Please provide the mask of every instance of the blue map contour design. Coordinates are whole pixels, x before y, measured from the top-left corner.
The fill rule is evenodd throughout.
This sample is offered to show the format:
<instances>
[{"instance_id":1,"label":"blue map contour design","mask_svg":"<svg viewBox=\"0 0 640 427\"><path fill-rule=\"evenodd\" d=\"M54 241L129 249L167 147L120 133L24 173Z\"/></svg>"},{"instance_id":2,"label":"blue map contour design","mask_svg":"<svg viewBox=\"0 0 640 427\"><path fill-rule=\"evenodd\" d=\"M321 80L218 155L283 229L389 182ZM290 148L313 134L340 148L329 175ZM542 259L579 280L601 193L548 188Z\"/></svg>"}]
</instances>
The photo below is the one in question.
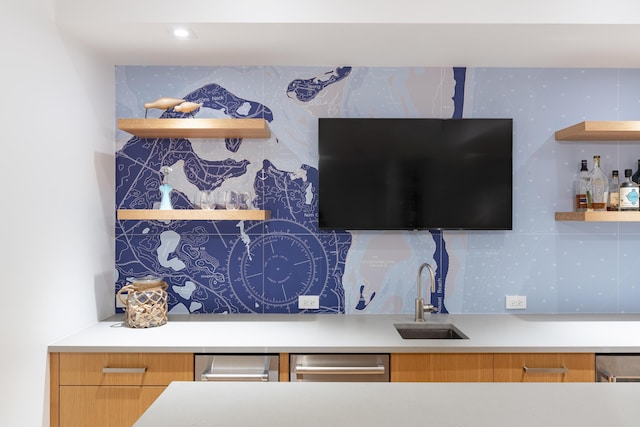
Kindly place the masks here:
<instances>
[{"instance_id":1,"label":"blue map contour design","mask_svg":"<svg viewBox=\"0 0 640 427\"><path fill-rule=\"evenodd\" d=\"M344 313L344 292L342 282L347 254L351 246L351 234L347 232L326 232L317 229L317 169L303 164L296 172L278 170L269 160L264 159L262 168L254 178L255 203L259 208L272 211L272 219L264 222L250 221L116 221L116 268L119 275L116 285L116 291L126 284L126 279L152 273L161 276L169 285L169 308L192 313L261 313L265 312L298 313L297 295L320 295L320 309L313 312ZM116 207L127 209L149 209L160 202L161 167L183 161L185 178L199 189L217 188L227 180L246 175L249 160L233 160L207 161L196 156L188 139L142 139L133 136L116 154ZM261 117L270 122L274 115L266 106L239 98L217 84L209 84L188 94L183 99L223 111L231 117ZM342 80L350 74L352 67L341 67L325 74L328 78L296 79L288 86L287 95L303 102L310 101L331 84ZM449 266L449 259L442 231L430 231L437 246L433 256L437 263L437 292L431 301L445 314L444 289ZM464 95L465 68L457 68L453 70L456 82L454 98L454 117L461 117ZM171 194L171 202L175 209L192 208L188 196L175 189ZM226 148L235 153L239 147L242 139L226 139ZM184 113L167 110L162 117L186 117ZM357 309L363 310L374 298L372 294L369 301L359 301Z\"/></svg>"},{"instance_id":2,"label":"blue map contour design","mask_svg":"<svg viewBox=\"0 0 640 427\"><path fill-rule=\"evenodd\" d=\"M337 67L335 70L324 73L322 76L305 79L296 79L290 82L287 89L287 96L294 98L302 102L308 102L312 100L323 90L328 86L337 82L345 78L351 73L352 67Z\"/></svg>"},{"instance_id":3,"label":"blue map contour design","mask_svg":"<svg viewBox=\"0 0 640 427\"><path fill-rule=\"evenodd\" d=\"M272 211L272 220L266 221L116 221L116 267L119 276L116 285L116 291L126 284L127 279L152 273L161 277L169 284L168 303L170 311L194 313L260 313L265 312L298 313L297 295L320 295L320 309L312 312L344 313L344 292L341 281L347 252L352 241L349 233L319 232L317 226L317 169L303 165L295 173L278 170L269 160L264 160L263 167L254 179L255 203L258 208ZM249 160L234 160L208 161L196 156L189 139L143 139L133 136L116 154L116 207L124 209L150 209L160 202L161 167L182 161L187 180L200 189L215 189L228 180L246 174ZM209 84L183 97L187 101L202 103L203 107L220 109L232 117L263 117L268 121L274 120L271 110L261 104L239 98L217 84ZM174 188L170 200L175 209L192 208L189 198ZM183 118L186 114L167 109L161 118ZM229 151L237 151L242 139L226 139Z\"/></svg>"},{"instance_id":4,"label":"blue map contour design","mask_svg":"<svg viewBox=\"0 0 640 427\"><path fill-rule=\"evenodd\" d=\"M208 108L221 111L232 118L262 118L269 122L273 122L273 113L269 108L259 103L241 98L237 96L218 84L212 83L199 88L183 97L186 101L204 104L201 108ZM225 138L225 143L228 150L235 153L241 145L242 138ZM169 109L162 114L161 118L184 118L191 117L192 113L184 113Z\"/></svg>"},{"instance_id":5,"label":"blue map contour design","mask_svg":"<svg viewBox=\"0 0 640 427\"><path fill-rule=\"evenodd\" d=\"M449 255L446 248L446 243L442 230L429 230L435 243L435 249L433 258L437 264L435 277L436 285L436 292L432 295L431 304L438 308L438 312L444 314L448 313L445 303L446 278L449 270ZM464 102L464 92L466 76L466 68L462 67L453 67L453 75L455 82L454 94L452 98L454 105L454 110L452 118L457 119L462 118Z\"/></svg>"},{"instance_id":6,"label":"blue map contour design","mask_svg":"<svg viewBox=\"0 0 640 427\"><path fill-rule=\"evenodd\" d=\"M273 218L264 224L265 232L252 238L248 249L238 241L231 250L227 264L234 285L229 288L234 291L233 298L246 309L274 313L299 313L297 297L300 295L320 295L320 309L312 312L329 313L344 313L344 291L342 284L346 255L351 244L351 234L344 232L327 232L318 230L317 207L317 192L318 170L305 164L295 173L279 170L268 160L264 160L262 169L256 179L263 183L264 192L258 202L270 210Z\"/></svg>"},{"instance_id":7,"label":"blue map contour design","mask_svg":"<svg viewBox=\"0 0 640 427\"><path fill-rule=\"evenodd\" d=\"M464 97L465 86L466 76L466 67L453 67L453 75L455 83L454 94L452 98L454 105L454 111L452 117L454 119L460 119L463 117Z\"/></svg>"},{"instance_id":8,"label":"blue map contour design","mask_svg":"<svg viewBox=\"0 0 640 427\"><path fill-rule=\"evenodd\" d=\"M298 101L308 102L312 100L323 90L328 86L347 77L351 73L352 67L339 67L332 71L327 72L322 76L326 78L315 77L307 79L295 79L288 85L287 94L290 98L295 97ZM446 243L441 230L429 230L436 245L434 253L434 259L437 264L435 279L438 285L436 291L432 296L431 303L438 307L440 313L448 313L444 301L446 283L449 267L449 255L446 249ZM466 75L466 67L453 67L453 76L455 83L454 94L452 98L454 105L454 110L452 118L462 118L464 102L464 94ZM359 299L355 309L363 312L375 296L374 292L367 301L363 298L364 286L361 286Z\"/></svg>"}]
</instances>

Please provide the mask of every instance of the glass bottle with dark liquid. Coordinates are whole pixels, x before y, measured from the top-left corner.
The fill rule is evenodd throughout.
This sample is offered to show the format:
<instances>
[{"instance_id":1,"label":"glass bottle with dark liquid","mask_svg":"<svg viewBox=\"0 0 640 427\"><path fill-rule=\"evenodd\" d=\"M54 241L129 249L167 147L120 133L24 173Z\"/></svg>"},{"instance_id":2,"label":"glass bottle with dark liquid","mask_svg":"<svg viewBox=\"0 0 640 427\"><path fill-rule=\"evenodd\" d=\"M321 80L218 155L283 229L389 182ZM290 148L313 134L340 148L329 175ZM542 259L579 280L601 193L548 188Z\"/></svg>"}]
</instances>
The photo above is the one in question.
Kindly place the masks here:
<instances>
[{"instance_id":1,"label":"glass bottle with dark liquid","mask_svg":"<svg viewBox=\"0 0 640 427\"><path fill-rule=\"evenodd\" d=\"M587 160L581 160L581 167L579 171L578 176L575 183L575 188L574 192L575 196L575 205L574 207L576 211L587 211L587 197L586 193L589 180L589 172L587 166Z\"/></svg>"},{"instance_id":2,"label":"glass bottle with dark liquid","mask_svg":"<svg viewBox=\"0 0 640 427\"><path fill-rule=\"evenodd\" d=\"M619 174L617 170L613 170L610 184L609 188L607 206L607 211L619 211L619 201L620 197L619 190L620 186L619 179Z\"/></svg>"}]
</instances>

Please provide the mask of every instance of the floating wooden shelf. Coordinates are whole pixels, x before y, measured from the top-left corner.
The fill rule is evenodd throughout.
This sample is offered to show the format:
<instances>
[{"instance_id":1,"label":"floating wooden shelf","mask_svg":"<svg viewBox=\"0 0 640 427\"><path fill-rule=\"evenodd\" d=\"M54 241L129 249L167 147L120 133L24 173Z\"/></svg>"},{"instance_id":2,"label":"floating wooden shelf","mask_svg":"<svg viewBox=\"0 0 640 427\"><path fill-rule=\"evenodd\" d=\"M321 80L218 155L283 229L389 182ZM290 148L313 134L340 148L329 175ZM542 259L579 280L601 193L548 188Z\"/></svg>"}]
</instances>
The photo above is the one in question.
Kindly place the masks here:
<instances>
[{"instance_id":1,"label":"floating wooden shelf","mask_svg":"<svg viewBox=\"0 0 640 427\"><path fill-rule=\"evenodd\" d=\"M117 214L118 220L268 220L271 216L270 211L260 210L227 210L221 209L211 210L189 209L160 210L156 209L146 209L142 210L132 209L118 209Z\"/></svg>"},{"instance_id":2,"label":"floating wooden shelf","mask_svg":"<svg viewBox=\"0 0 640 427\"><path fill-rule=\"evenodd\" d=\"M555 212L555 221L570 221L593 222L640 222L640 212L632 211L590 211L586 212Z\"/></svg>"},{"instance_id":3,"label":"floating wooden shelf","mask_svg":"<svg viewBox=\"0 0 640 427\"><path fill-rule=\"evenodd\" d=\"M187 118L166 118L164 119L118 119L118 128L141 138L269 138L271 132L265 119L209 119Z\"/></svg>"},{"instance_id":4,"label":"floating wooden shelf","mask_svg":"<svg viewBox=\"0 0 640 427\"><path fill-rule=\"evenodd\" d=\"M640 140L640 121L585 121L555 132L555 139L558 141L583 141L594 140L629 141Z\"/></svg>"}]
</instances>

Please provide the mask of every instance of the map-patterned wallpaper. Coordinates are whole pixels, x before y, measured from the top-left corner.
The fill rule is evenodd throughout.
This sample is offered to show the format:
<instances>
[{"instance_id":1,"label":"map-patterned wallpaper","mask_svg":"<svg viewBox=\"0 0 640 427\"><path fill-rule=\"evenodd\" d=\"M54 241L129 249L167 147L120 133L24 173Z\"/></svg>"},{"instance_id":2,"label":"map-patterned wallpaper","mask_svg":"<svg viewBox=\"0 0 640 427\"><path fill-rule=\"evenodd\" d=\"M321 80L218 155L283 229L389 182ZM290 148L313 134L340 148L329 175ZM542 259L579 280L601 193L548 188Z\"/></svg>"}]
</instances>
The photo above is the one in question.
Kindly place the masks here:
<instances>
[{"instance_id":1,"label":"map-patterned wallpaper","mask_svg":"<svg viewBox=\"0 0 640 427\"><path fill-rule=\"evenodd\" d=\"M635 167L640 145L607 143L559 144L553 138L554 131L583 120L633 120L640 105L640 70L324 67L224 67L116 66L116 118L136 117L265 118L272 132L269 139L142 139L118 130L116 145L116 208L157 209L161 198L162 167L170 166L171 201L175 209L193 208L198 190L252 192L255 207L272 211L268 221L116 221L115 292L130 279L150 274L161 276L169 285L169 313L300 313L298 295L320 295L320 313L411 313L414 308L417 268L423 262L429 262L436 271L437 292L431 301L444 313L503 313L505 295L526 295L528 313L585 312L640 312L639 277L621 261L635 253L640 226L633 224L555 223L552 212L572 209L571 186L581 160L600 153L605 171ZM408 232L319 231L317 227L317 119L321 117L505 117L514 119L514 231L503 232L420 231ZM191 113L143 108L144 104L162 97L180 98L203 105Z\"/></svg>"}]
</instances>

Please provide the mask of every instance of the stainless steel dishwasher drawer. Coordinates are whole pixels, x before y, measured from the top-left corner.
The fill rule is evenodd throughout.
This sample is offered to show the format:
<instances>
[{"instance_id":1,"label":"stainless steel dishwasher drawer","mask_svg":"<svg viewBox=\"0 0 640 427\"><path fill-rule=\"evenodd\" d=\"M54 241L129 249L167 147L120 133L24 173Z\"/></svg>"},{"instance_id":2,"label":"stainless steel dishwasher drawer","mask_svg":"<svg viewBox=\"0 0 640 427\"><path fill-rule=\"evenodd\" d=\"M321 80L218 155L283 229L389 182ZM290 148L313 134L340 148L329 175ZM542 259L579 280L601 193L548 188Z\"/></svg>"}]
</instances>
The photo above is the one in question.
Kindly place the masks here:
<instances>
[{"instance_id":1,"label":"stainless steel dishwasher drawer","mask_svg":"<svg viewBox=\"0 0 640 427\"><path fill-rule=\"evenodd\" d=\"M243 354L241 355L195 354L195 381L279 381L279 355L274 355L263 354L257 355L249 355Z\"/></svg>"},{"instance_id":2,"label":"stainless steel dishwasher drawer","mask_svg":"<svg viewBox=\"0 0 640 427\"><path fill-rule=\"evenodd\" d=\"M390 378L389 369L389 354L291 354L290 359L290 381L321 382L389 382Z\"/></svg>"},{"instance_id":3,"label":"stainless steel dishwasher drawer","mask_svg":"<svg viewBox=\"0 0 640 427\"><path fill-rule=\"evenodd\" d=\"M640 382L640 354L616 354L612 355L596 355L596 381L601 382Z\"/></svg>"}]
</instances>

